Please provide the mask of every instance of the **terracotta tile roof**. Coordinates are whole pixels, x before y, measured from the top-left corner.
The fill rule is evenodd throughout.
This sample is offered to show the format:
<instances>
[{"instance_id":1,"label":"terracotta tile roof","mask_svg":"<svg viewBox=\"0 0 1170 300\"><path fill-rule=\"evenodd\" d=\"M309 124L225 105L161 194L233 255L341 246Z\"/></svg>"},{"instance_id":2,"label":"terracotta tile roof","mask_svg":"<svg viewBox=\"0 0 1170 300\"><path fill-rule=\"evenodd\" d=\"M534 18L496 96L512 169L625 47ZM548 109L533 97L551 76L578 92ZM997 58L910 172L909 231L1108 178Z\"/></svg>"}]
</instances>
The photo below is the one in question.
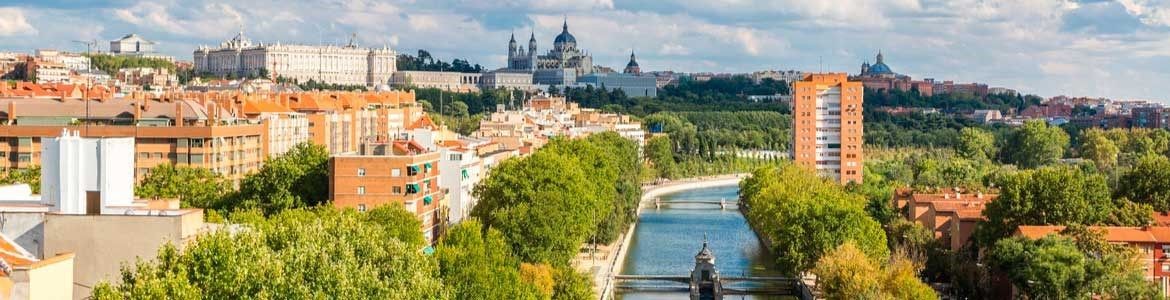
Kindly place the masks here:
<instances>
[{"instance_id":1,"label":"terracotta tile roof","mask_svg":"<svg viewBox=\"0 0 1170 300\"><path fill-rule=\"evenodd\" d=\"M1105 234L1104 239L1109 242L1132 243L1170 243L1170 227L1131 227L1109 226L1090 226L1089 228L1093 230L1104 230ZM1053 226L1049 225L1039 226L1026 226L1019 226L1016 234L1034 239L1041 238L1050 234L1059 234L1066 226Z\"/></svg>"},{"instance_id":2,"label":"terracotta tile roof","mask_svg":"<svg viewBox=\"0 0 1170 300\"><path fill-rule=\"evenodd\" d=\"M423 115L422 117L406 127L406 129L417 129L421 128L428 129L434 129L438 128L428 115Z\"/></svg>"},{"instance_id":3,"label":"terracotta tile roof","mask_svg":"<svg viewBox=\"0 0 1170 300\"><path fill-rule=\"evenodd\" d=\"M242 113L250 115L264 113L290 113L294 111L281 105L267 101L245 101L242 109Z\"/></svg>"}]
</instances>

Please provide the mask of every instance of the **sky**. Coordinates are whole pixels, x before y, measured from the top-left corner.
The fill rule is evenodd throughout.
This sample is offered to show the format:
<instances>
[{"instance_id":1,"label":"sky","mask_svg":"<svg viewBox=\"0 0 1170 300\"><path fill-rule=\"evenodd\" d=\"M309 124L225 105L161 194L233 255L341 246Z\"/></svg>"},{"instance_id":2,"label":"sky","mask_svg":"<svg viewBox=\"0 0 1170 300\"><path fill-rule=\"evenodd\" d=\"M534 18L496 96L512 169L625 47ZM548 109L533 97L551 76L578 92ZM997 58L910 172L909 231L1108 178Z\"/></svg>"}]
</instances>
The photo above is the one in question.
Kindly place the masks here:
<instances>
[{"instance_id":1,"label":"sky","mask_svg":"<svg viewBox=\"0 0 1170 300\"><path fill-rule=\"evenodd\" d=\"M106 48L109 41L133 32L158 42L158 51L188 61L198 45L215 46L242 31L255 42L345 44L352 32L361 46L387 46L406 54L424 48L440 59L464 58L492 69L505 66L509 34L514 33L522 46L534 32L541 53L548 51L565 18L580 48L592 54L595 63L621 70L633 50L643 70L670 70L686 72L747 72L770 69L858 73L862 62L871 61L880 49L893 71L919 78L986 83L1044 96L1065 95L1170 101L1170 0L953 0L846 0L824 1L790 0L579 0L405 0L401 1L323 0L177 1L0 0L0 51L30 52L34 49L49 48L84 51L86 46L73 41L97 40Z\"/></svg>"}]
</instances>

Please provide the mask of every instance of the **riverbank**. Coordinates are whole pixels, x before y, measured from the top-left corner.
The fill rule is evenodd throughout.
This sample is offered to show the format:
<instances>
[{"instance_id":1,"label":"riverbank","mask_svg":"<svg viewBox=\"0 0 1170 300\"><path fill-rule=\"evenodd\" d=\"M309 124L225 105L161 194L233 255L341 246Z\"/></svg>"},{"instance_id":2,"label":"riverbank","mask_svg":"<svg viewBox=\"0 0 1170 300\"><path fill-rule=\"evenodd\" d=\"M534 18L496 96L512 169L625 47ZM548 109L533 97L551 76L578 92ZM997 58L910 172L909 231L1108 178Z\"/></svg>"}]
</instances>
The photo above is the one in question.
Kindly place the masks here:
<instances>
[{"instance_id":1,"label":"riverbank","mask_svg":"<svg viewBox=\"0 0 1170 300\"><path fill-rule=\"evenodd\" d=\"M618 242L610 245L599 245L596 253L581 253L574 259L573 264L578 271L587 272L593 277L595 291L601 300L611 299L613 286L612 275L620 274L629 244L639 222L635 221L626 232L619 237ZM639 203L638 214L640 216L645 203L663 195L688 190L723 186L736 185L749 174L745 173L691 178L642 186L643 193Z\"/></svg>"}]
</instances>

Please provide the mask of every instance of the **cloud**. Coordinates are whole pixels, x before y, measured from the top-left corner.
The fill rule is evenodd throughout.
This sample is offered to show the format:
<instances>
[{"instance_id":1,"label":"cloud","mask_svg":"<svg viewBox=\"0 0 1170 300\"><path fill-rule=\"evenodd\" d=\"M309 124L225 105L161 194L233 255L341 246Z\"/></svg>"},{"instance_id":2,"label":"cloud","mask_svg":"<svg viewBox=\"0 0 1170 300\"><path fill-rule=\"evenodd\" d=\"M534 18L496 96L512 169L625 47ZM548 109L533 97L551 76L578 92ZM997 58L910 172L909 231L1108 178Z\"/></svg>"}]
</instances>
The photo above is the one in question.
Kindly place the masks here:
<instances>
[{"instance_id":1,"label":"cloud","mask_svg":"<svg viewBox=\"0 0 1170 300\"><path fill-rule=\"evenodd\" d=\"M1166 27L1170 26L1170 1L1162 0L1117 0L1121 5L1125 7L1126 11L1135 16L1139 17L1144 24Z\"/></svg>"},{"instance_id":2,"label":"cloud","mask_svg":"<svg viewBox=\"0 0 1170 300\"><path fill-rule=\"evenodd\" d=\"M0 36L6 36L25 35L36 34L37 30L33 26L29 24L22 10L18 8L8 7L0 7L0 16L6 16L0 19Z\"/></svg>"}]
</instances>

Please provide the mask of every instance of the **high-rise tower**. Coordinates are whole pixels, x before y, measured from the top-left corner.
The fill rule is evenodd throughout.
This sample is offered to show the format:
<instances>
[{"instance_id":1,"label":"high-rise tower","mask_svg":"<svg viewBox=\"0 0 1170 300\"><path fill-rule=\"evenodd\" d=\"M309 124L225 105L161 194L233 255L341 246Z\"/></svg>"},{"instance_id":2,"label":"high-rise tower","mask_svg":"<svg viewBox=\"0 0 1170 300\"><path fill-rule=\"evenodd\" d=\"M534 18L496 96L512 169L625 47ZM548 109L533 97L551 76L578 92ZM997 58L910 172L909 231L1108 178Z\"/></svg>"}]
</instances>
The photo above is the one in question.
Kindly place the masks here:
<instances>
[{"instance_id":1,"label":"high-rise tower","mask_svg":"<svg viewBox=\"0 0 1170 300\"><path fill-rule=\"evenodd\" d=\"M862 83L848 81L848 75L843 73L808 74L803 80L795 82L792 103L793 121L790 151L791 158L796 164L814 169L824 176L838 180L842 183L855 182L862 183L863 154L862 147L864 142L863 135L862 113L863 93Z\"/></svg>"}]
</instances>

